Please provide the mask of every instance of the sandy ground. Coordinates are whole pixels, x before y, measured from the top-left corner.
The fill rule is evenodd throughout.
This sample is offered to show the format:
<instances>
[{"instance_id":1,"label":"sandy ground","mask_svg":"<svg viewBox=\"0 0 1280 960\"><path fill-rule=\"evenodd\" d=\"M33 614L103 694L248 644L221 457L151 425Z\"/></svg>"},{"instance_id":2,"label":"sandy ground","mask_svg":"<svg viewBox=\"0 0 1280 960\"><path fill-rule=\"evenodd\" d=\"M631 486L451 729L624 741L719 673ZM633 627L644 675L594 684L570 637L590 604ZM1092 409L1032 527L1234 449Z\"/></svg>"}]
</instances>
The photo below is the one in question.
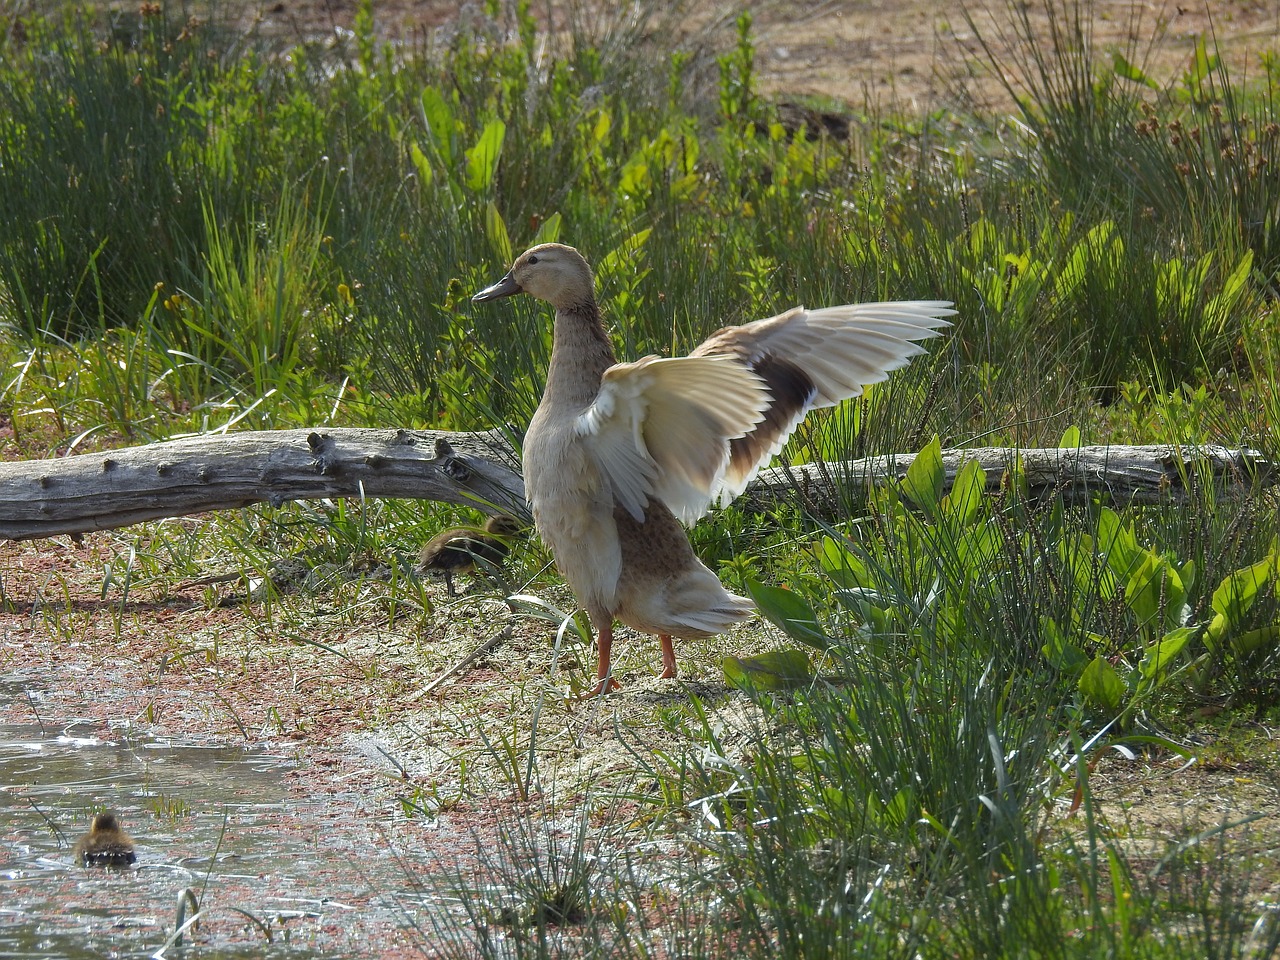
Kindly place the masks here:
<instances>
[{"instance_id":1,"label":"sandy ground","mask_svg":"<svg viewBox=\"0 0 1280 960\"><path fill-rule=\"evenodd\" d=\"M1005 64L1016 63L1019 31L1013 10L1026 21L1022 31L1047 46L1049 34L1046 0L947 2L940 0L861 0L857 2L770 2L735 4L706 0L671 3L647 2L608 5L605 17L583 17L588 0L534 0L533 11L543 24L562 31L573 20L607 25L647 18L652 29L636 31L661 51L677 43L721 50L733 44L733 18L744 8L752 11L760 90L774 98L817 97L858 108L873 105L923 112L959 102L1006 106L1008 97L987 66L978 34ZM1141 38L1131 60L1146 64L1157 79L1179 76L1191 63L1198 36L1213 36L1234 76L1261 76L1260 53L1276 47L1280 29L1280 5L1264 0L1137 2L1133 0L1093 0L1080 11L1082 27L1104 62L1132 36ZM283 36L322 36L351 27L357 0L231 0L243 5L242 22L255 21ZM451 27L460 8L466 17L477 15L484 4L442 2L438 0L374 0L376 29L389 39L423 38ZM1047 0L1057 10L1063 0Z\"/></svg>"}]
</instances>

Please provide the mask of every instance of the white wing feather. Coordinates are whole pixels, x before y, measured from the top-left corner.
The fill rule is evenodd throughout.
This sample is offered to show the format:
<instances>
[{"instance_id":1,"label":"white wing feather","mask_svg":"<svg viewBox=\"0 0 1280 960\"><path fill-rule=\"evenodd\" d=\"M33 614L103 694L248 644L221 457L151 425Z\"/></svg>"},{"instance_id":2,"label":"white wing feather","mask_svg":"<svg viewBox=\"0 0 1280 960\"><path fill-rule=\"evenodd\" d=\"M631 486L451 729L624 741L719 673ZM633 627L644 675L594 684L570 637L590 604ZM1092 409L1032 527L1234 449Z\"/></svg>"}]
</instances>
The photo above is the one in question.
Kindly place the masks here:
<instances>
[{"instance_id":1,"label":"white wing feather","mask_svg":"<svg viewBox=\"0 0 1280 960\"><path fill-rule=\"evenodd\" d=\"M606 369L595 401L576 419L575 428L611 485L615 500L639 521L652 497L663 501L684 523L693 523L714 500L729 502L782 447L809 409L829 406L860 394L864 386L881 381L925 351L916 341L936 337L954 311L945 301L902 301L837 306L814 310L796 308L778 316L719 331L687 357L667 359L652 356ZM811 387L798 408L784 407L782 421L770 425L763 422L774 400L767 385L750 367L767 355L783 358L803 372ZM754 434L752 461L730 463L729 441Z\"/></svg>"},{"instance_id":2,"label":"white wing feather","mask_svg":"<svg viewBox=\"0 0 1280 960\"><path fill-rule=\"evenodd\" d=\"M661 499L683 522L691 523L704 513L717 490L729 459L728 440L746 435L757 424L771 397L760 379L735 358L707 356L666 359L650 356L633 363L618 363L606 371L595 402L579 416L574 429L588 444L613 489L615 500L637 519L642 518L650 497Z\"/></svg>"}]
</instances>

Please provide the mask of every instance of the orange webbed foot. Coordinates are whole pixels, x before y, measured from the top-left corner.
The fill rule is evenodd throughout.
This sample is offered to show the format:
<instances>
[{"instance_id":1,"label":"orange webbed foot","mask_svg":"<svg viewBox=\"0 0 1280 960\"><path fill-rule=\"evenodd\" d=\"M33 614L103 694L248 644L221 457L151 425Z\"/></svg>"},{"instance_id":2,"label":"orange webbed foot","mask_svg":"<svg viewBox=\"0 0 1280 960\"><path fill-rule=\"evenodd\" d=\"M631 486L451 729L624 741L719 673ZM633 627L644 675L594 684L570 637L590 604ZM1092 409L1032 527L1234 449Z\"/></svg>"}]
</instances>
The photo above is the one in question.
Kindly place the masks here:
<instances>
[{"instance_id":1,"label":"orange webbed foot","mask_svg":"<svg viewBox=\"0 0 1280 960\"><path fill-rule=\"evenodd\" d=\"M622 689L622 685L615 679L611 677L607 677L599 680L589 691L578 695L575 699L584 701L593 699L597 697L602 697L612 692L618 691Z\"/></svg>"}]
</instances>

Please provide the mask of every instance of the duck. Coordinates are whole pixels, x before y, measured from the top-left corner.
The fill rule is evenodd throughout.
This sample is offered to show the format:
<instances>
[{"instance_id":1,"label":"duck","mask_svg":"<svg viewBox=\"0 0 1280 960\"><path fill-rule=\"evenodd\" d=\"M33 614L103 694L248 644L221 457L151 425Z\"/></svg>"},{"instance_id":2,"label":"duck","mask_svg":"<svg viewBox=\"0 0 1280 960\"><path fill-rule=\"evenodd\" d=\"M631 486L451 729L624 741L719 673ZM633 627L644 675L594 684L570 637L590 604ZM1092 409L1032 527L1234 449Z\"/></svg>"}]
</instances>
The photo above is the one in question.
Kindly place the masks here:
<instances>
[{"instance_id":1,"label":"duck","mask_svg":"<svg viewBox=\"0 0 1280 960\"><path fill-rule=\"evenodd\" d=\"M955 312L950 301L924 300L853 304L810 310L800 305L773 317L721 328L684 357L645 356L633 362L618 362L600 313L590 263L572 246L547 242L524 251L500 280L472 295L477 304L524 293L554 308L551 352L543 394L523 439L522 471L535 528L596 631L597 677L591 696L620 688L611 661L615 622L659 638L662 679L679 675L673 641L712 638L756 613L752 600L730 592L695 554L685 530L715 504L729 503L767 465L810 410L836 405L926 352L920 342L940 335Z\"/></svg>"},{"instance_id":2,"label":"duck","mask_svg":"<svg viewBox=\"0 0 1280 960\"><path fill-rule=\"evenodd\" d=\"M73 855L76 864L82 866L125 867L135 862L136 858L133 839L121 828L116 812L108 810L96 815L91 822L90 829L74 844Z\"/></svg>"},{"instance_id":3,"label":"duck","mask_svg":"<svg viewBox=\"0 0 1280 960\"><path fill-rule=\"evenodd\" d=\"M452 574L474 572L476 559L496 566L502 563L509 552L508 538L520 532L524 525L515 516L497 515L487 519L480 530L463 527L447 529L432 537L419 551L419 564L425 570L435 570L443 572L449 596L457 596Z\"/></svg>"}]
</instances>

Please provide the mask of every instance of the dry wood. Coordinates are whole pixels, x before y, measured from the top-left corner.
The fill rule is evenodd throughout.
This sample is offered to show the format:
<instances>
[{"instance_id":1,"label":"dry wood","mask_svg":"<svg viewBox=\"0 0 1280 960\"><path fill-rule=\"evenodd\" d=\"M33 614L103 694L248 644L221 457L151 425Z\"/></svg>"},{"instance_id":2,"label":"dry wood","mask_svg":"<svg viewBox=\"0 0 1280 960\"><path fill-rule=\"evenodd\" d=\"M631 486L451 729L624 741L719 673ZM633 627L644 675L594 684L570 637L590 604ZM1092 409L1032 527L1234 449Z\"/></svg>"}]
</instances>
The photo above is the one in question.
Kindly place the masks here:
<instances>
[{"instance_id":1,"label":"dry wood","mask_svg":"<svg viewBox=\"0 0 1280 960\"><path fill-rule=\"evenodd\" d=\"M1070 448L1017 448L995 447L954 449L942 451L946 490L964 464L976 460L986 473L986 491L997 492L1019 465L1028 495L1038 498L1060 494L1067 503L1086 502L1099 495L1117 504L1185 503L1195 490L1219 496L1244 495L1275 484L1276 467L1256 450L1227 448L1223 446L1119 445ZM765 509L777 501L779 490L798 491L808 509L818 515L831 515L842 498L887 479L904 477L917 454L891 454L845 462L808 464L764 470L736 504L746 509Z\"/></svg>"},{"instance_id":2,"label":"dry wood","mask_svg":"<svg viewBox=\"0 0 1280 960\"><path fill-rule=\"evenodd\" d=\"M525 512L523 486L511 445L500 432L468 433L342 428L260 431L192 437L150 445L49 460L0 463L0 537L14 540L117 528L148 520L237 508L263 501L278 505L290 500L353 497L421 498L474 506L487 512Z\"/></svg>"},{"instance_id":3,"label":"dry wood","mask_svg":"<svg viewBox=\"0 0 1280 960\"><path fill-rule=\"evenodd\" d=\"M15 540L118 528L143 521L240 507L263 501L278 505L290 500L347 497L394 497L427 499L474 506L486 512L526 513L517 455L503 432L461 433L343 428L251 432L193 437L144 446L49 460L0 463L0 537ZM997 490L1014 463L1019 461L1030 493L1039 496L1059 493L1076 502L1102 493L1117 502L1182 502L1194 488L1241 494L1274 483L1274 466L1256 451L1213 446L1181 447L1163 445L1033 449L983 448L944 451L948 485L962 464L975 459L986 469L988 490ZM765 510L798 491L809 509L828 516L849 491L904 474L916 455L897 454L839 463L821 463L764 470L737 504L748 510Z\"/></svg>"}]
</instances>

